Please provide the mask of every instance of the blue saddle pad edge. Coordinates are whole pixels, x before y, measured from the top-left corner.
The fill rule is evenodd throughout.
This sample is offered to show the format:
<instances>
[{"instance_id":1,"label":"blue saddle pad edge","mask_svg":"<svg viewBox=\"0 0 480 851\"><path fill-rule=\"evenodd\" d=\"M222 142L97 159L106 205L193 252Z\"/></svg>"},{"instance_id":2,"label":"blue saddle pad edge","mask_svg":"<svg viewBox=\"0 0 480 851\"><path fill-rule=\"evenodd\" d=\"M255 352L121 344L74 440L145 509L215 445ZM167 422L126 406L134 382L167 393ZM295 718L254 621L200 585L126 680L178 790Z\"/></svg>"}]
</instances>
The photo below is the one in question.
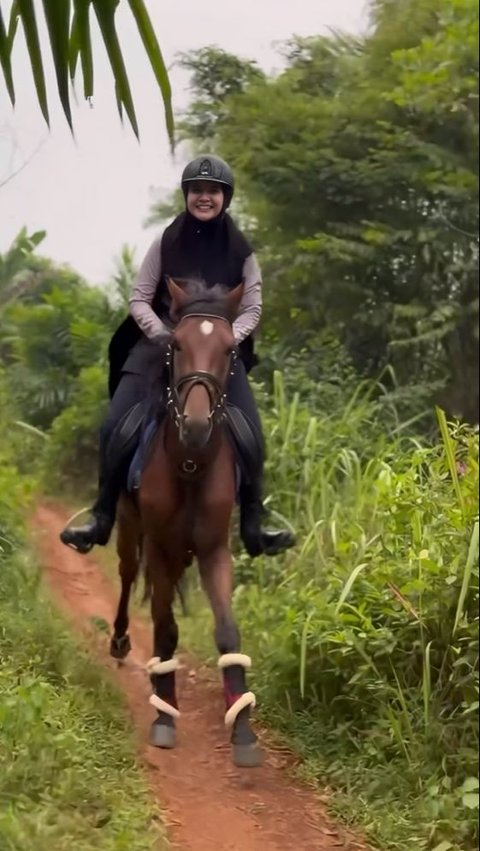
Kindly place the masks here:
<instances>
[{"instance_id":1,"label":"blue saddle pad edge","mask_svg":"<svg viewBox=\"0 0 480 851\"><path fill-rule=\"evenodd\" d=\"M130 495L139 489L144 462L145 453L152 438L154 436L157 425L156 421L152 421L145 429L142 437L136 449L129 468L127 479L127 491ZM235 480L236 494L238 497L241 481L241 470L239 464L235 462Z\"/></svg>"},{"instance_id":2,"label":"blue saddle pad edge","mask_svg":"<svg viewBox=\"0 0 480 851\"><path fill-rule=\"evenodd\" d=\"M129 467L127 482L127 491L131 493L139 488L140 484L140 478L143 466L145 452L148 447L149 443L155 432L157 424L153 419L146 427L143 432L142 438L139 442Z\"/></svg>"}]
</instances>

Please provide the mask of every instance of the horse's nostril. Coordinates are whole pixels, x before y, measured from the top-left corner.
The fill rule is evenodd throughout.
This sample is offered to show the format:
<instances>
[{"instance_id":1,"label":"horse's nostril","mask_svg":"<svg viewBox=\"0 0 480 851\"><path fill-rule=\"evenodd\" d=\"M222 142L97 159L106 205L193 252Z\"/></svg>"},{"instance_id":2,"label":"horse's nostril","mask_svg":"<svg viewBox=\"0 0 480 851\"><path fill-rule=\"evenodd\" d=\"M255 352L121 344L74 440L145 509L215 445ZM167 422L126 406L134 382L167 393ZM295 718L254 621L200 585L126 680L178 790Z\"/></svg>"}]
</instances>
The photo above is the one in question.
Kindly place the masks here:
<instances>
[{"instance_id":1,"label":"horse's nostril","mask_svg":"<svg viewBox=\"0 0 480 851\"><path fill-rule=\"evenodd\" d=\"M182 426L180 438L183 445L192 448L203 448L208 441L211 433L211 423L207 420L190 417L185 417Z\"/></svg>"}]
</instances>

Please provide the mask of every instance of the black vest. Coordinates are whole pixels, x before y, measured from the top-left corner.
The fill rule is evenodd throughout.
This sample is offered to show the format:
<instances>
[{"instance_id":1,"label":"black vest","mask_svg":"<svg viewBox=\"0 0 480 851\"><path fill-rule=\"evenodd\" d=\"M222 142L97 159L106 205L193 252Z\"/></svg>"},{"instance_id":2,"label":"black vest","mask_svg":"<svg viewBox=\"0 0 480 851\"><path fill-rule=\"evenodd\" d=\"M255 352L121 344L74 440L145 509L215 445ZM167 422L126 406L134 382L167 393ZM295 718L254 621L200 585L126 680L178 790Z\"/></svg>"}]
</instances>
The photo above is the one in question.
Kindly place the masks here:
<instances>
[{"instance_id":1,"label":"black vest","mask_svg":"<svg viewBox=\"0 0 480 851\"><path fill-rule=\"evenodd\" d=\"M252 253L252 248L228 215L223 216L219 223L214 223L215 227L201 227L187 214L183 213L164 231L161 244L161 275L151 307L158 317L168 325L171 298L166 284L167 276L181 280L190 277L200 277L210 285L220 283L231 289L243 281L243 269L246 258ZM112 397L121 378L123 367L131 350L144 336L141 330L132 317L128 316L113 335L108 349L109 363L109 393ZM239 353L248 373L258 361L254 351L253 337L249 336L239 345Z\"/></svg>"}]
</instances>

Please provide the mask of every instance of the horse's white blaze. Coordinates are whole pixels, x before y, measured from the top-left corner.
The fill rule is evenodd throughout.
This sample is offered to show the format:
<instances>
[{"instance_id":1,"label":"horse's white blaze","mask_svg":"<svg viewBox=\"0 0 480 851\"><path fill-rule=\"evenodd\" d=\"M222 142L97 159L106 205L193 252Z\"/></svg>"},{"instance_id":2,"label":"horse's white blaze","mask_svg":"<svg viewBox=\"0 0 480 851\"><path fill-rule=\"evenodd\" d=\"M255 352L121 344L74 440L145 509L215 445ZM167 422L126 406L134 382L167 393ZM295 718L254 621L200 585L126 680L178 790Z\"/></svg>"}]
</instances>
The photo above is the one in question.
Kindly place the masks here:
<instances>
[{"instance_id":1,"label":"horse's white blaze","mask_svg":"<svg viewBox=\"0 0 480 851\"><path fill-rule=\"evenodd\" d=\"M200 327L201 333L205 335L205 336L209 336L213 331L214 327L214 324L210 321L206 320L201 323Z\"/></svg>"}]
</instances>

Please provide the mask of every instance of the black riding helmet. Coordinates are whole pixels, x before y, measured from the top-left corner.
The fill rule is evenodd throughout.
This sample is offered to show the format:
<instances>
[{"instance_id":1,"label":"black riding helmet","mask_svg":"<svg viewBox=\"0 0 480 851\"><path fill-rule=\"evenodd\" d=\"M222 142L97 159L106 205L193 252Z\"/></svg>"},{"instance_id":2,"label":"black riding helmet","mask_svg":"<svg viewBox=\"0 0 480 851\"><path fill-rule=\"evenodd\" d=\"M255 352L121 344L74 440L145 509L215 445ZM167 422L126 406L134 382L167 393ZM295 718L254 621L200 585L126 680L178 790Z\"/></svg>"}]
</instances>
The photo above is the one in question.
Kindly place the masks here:
<instances>
[{"instance_id":1,"label":"black riding helmet","mask_svg":"<svg viewBox=\"0 0 480 851\"><path fill-rule=\"evenodd\" d=\"M225 198L224 209L227 209L231 202L234 191L234 179L232 171L228 164L219 157L211 155L202 155L187 164L182 174L181 185L186 199L188 191L188 184L192 182L205 181L221 184L224 191Z\"/></svg>"}]
</instances>

